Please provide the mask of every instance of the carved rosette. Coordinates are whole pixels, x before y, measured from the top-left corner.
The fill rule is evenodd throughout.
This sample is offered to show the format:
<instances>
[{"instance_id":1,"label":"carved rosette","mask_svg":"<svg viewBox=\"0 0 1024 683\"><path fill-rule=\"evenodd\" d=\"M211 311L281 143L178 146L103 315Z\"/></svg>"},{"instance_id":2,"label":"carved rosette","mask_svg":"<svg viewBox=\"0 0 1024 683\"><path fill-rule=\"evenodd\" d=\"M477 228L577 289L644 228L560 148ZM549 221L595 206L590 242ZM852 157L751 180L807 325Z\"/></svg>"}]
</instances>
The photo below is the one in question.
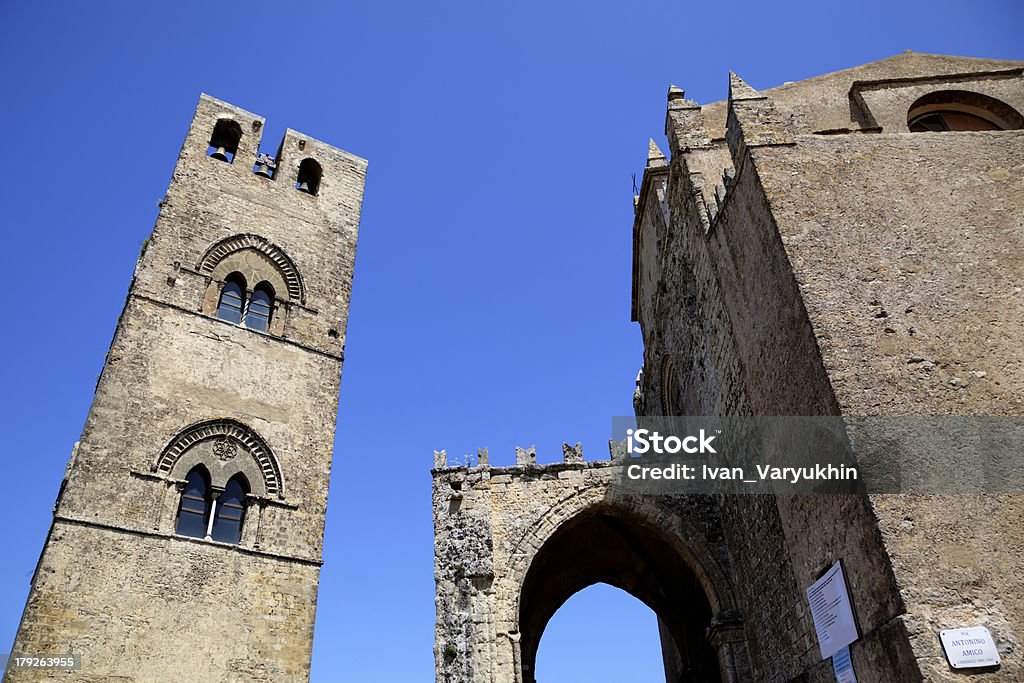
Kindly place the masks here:
<instances>
[{"instance_id":1,"label":"carved rosette","mask_svg":"<svg viewBox=\"0 0 1024 683\"><path fill-rule=\"evenodd\" d=\"M213 452L222 462L226 462L235 456L237 452L237 449L234 443L228 438L224 437L216 441L213 446Z\"/></svg>"}]
</instances>

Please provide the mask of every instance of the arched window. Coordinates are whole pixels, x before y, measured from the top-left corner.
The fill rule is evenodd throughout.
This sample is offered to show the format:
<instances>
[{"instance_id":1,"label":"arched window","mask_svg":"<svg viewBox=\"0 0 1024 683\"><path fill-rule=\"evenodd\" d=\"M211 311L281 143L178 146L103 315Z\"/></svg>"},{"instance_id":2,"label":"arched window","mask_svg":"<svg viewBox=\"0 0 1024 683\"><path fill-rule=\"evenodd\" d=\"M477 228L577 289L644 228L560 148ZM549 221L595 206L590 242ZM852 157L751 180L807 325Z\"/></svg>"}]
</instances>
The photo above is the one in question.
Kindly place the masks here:
<instances>
[{"instance_id":1,"label":"arched window","mask_svg":"<svg viewBox=\"0 0 1024 683\"><path fill-rule=\"evenodd\" d=\"M211 536L213 540L234 544L238 544L241 537L241 531L244 515L244 499L248 489L244 478L239 474L230 479L222 494L216 500L214 517L212 525Z\"/></svg>"},{"instance_id":2,"label":"arched window","mask_svg":"<svg viewBox=\"0 0 1024 683\"><path fill-rule=\"evenodd\" d=\"M209 142L208 156L227 163L232 163L238 147L242 134L241 126L235 121L228 119L219 119L216 123Z\"/></svg>"},{"instance_id":3,"label":"arched window","mask_svg":"<svg viewBox=\"0 0 1024 683\"><path fill-rule=\"evenodd\" d=\"M908 125L910 132L975 131L1002 130L999 126L984 118L970 113L951 110L937 110L920 115L911 120Z\"/></svg>"},{"instance_id":4,"label":"arched window","mask_svg":"<svg viewBox=\"0 0 1024 683\"><path fill-rule=\"evenodd\" d=\"M249 328L265 332L269 329L274 291L270 284L266 282L262 282L256 286L248 303L245 314L244 323Z\"/></svg>"},{"instance_id":5,"label":"arched window","mask_svg":"<svg viewBox=\"0 0 1024 683\"><path fill-rule=\"evenodd\" d=\"M317 195L322 175L322 168L313 158L306 158L300 163L296 186L297 190L313 195Z\"/></svg>"},{"instance_id":6,"label":"arched window","mask_svg":"<svg viewBox=\"0 0 1024 683\"><path fill-rule=\"evenodd\" d=\"M916 100L909 110L907 117L909 131L914 132L979 131L993 131L1024 128L1024 117L1013 108L1001 101L980 93L958 90L934 91Z\"/></svg>"},{"instance_id":7,"label":"arched window","mask_svg":"<svg viewBox=\"0 0 1024 683\"><path fill-rule=\"evenodd\" d=\"M218 302L217 317L224 320L237 324L241 322L246 290L245 278L236 272L227 276Z\"/></svg>"},{"instance_id":8,"label":"arched window","mask_svg":"<svg viewBox=\"0 0 1024 683\"><path fill-rule=\"evenodd\" d=\"M198 466L190 470L186 477L186 483L182 493L176 526L176 533L183 535L201 538L207 534L209 508L210 504L209 497L209 482L204 469Z\"/></svg>"}]
</instances>

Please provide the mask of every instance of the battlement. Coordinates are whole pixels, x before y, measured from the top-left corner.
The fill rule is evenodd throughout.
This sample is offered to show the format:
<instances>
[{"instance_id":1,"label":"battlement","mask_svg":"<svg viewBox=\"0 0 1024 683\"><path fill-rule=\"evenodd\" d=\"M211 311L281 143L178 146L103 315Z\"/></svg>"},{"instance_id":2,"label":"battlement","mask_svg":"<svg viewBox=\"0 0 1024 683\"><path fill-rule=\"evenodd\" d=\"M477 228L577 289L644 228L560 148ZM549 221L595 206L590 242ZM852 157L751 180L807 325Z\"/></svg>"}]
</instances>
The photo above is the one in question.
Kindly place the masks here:
<instances>
[{"instance_id":1,"label":"battlement","mask_svg":"<svg viewBox=\"0 0 1024 683\"><path fill-rule=\"evenodd\" d=\"M365 175L366 160L290 128L286 131L273 154L261 150L265 118L203 93L200 98L180 155L175 175L210 175L214 189L225 190L224 183L230 180L242 187L275 193L279 201L284 194L293 195L296 202L317 203L320 197L338 199L348 177Z\"/></svg>"},{"instance_id":2,"label":"battlement","mask_svg":"<svg viewBox=\"0 0 1024 683\"><path fill-rule=\"evenodd\" d=\"M508 473L548 471L561 471L567 469L607 466L627 458L626 440L618 441L608 440L609 458L589 462L584 459L582 443L576 442L573 446L563 441L562 448L562 461L544 464L537 464L536 445L527 447L515 446L515 465L500 467L491 467L488 448L479 448L475 457L469 454L464 455L460 460L449 460L446 450L434 450L434 466L432 471L436 475L446 472L472 470L485 468L493 472Z\"/></svg>"}]
</instances>

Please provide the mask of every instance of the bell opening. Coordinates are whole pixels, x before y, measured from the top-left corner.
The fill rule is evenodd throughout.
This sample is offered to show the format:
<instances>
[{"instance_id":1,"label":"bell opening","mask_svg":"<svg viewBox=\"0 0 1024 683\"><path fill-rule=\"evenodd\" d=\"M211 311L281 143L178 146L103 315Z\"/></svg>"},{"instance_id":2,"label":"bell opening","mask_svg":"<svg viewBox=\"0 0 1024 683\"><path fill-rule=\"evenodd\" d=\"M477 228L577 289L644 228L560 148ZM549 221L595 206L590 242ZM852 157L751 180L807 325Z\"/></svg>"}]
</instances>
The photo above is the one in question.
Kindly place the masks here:
<instances>
[{"instance_id":1,"label":"bell opening","mask_svg":"<svg viewBox=\"0 0 1024 683\"><path fill-rule=\"evenodd\" d=\"M254 174L267 179L273 179L275 174L276 165L276 159L265 153L260 153L257 157L253 170Z\"/></svg>"},{"instance_id":2,"label":"bell opening","mask_svg":"<svg viewBox=\"0 0 1024 683\"><path fill-rule=\"evenodd\" d=\"M219 119L214 126L208 145L207 155L219 161L233 163L242 135L241 127L237 122L229 119Z\"/></svg>"},{"instance_id":3,"label":"bell opening","mask_svg":"<svg viewBox=\"0 0 1024 683\"><path fill-rule=\"evenodd\" d=\"M296 186L296 190L307 194L314 195L318 194L322 174L322 170L319 164L311 158L307 158L300 163Z\"/></svg>"}]
</instances>

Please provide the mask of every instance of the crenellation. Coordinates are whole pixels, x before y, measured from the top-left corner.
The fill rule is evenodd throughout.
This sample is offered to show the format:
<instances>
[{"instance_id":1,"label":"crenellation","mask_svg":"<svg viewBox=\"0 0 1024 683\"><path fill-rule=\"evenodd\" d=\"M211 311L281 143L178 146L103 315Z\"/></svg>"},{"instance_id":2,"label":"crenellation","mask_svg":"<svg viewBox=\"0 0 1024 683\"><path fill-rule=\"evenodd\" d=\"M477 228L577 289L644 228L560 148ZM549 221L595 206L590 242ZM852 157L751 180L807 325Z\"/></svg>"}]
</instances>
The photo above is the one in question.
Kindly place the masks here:
<instances>
[{"instance_id":1,"label":"crenellation","mask_svg":"<svg viewBox=\"0 0 1024 683\"><path fill-rule=\"evenodd\" d=\"M536 459L536 445L532 445L531 447L525 448L518 446L515 447L515 461L517 466L533 466L537 464Z\"/></svg>"},{"instance_id":2,"label":"crenellation","mask_svg":"<svg viewBox=\"0 0 1024 683\"><path fill-rule=\"evenodd\" d=\"M434 450L434 468L439 470L447 467L447 454L445 450Z\"/></svg>"},{"instance_id":3,"label":"crenellation","mask_svg":"<svg viewBox=\"0 0 1024 683\"><path fill-rule=\"evenodd\" d=\"M711 140L705 126L701 108L697 102L685 98L685 93L675 86L671 86L668 93L668 103L665 126L665 134L671 144L670 153L673 157L678 153L710 146Z\"/></svg>"},{"instance_id":4,"label":"crenellation","mask_svg":"<svg viewBox=\"0 0 1024 683\"><path fill-rule=\"evenodd\" d=\"M609 454L610 461L614 463L620 462L624 460L628 457L628 451L626 439L618 441L610 439L608 442Z\"/></svg>"},{"instance_id":5,"label":"crenellation","mask_svg":"<svg viewBox=\"0 0 1024 683\"><path fill-rule=\"evenodd\" d=\"M735 73L730 73L730 77L726 139L736 169L741 169L748 149L767 146L795 144L790 127L778 111L770 98L759 93L744 82Z\"/></svg>"},{"instance_id":6,"label":"crenellation","mask_svg":"<svg viewBox=\"0 0 1024 683\"><path fill-rule=\"evenodd\" d=\"M584 461L582 445L579 441L573 447L567 443L563 442L562 446L563 454L563 461L568 464L580 463Z\"/></svg>"}]
</instances>

